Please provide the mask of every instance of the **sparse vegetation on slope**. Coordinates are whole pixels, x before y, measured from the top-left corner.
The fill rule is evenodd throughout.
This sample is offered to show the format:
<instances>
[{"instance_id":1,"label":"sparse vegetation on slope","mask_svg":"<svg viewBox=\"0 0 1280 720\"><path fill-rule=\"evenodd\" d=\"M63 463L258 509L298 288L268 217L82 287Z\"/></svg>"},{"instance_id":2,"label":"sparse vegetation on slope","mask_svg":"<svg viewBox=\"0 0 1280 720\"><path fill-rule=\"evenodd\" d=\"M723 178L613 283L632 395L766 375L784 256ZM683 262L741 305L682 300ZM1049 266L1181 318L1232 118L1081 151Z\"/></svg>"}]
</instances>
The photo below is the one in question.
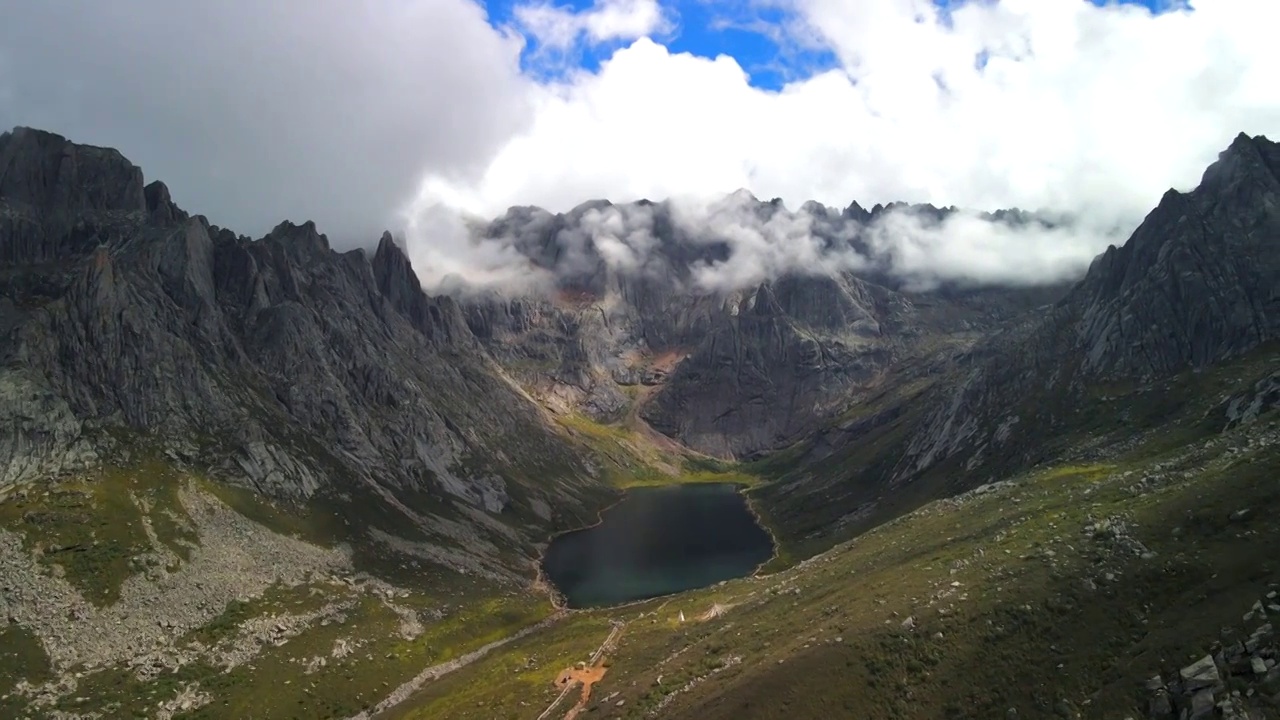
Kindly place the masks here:
<instances>
[{"instance_id":1,"label":"sparse vegetation on slope","mask_svg":"<svg viewBox=\"0 0 1280 720\"><path fill-rule=\"evenodd\" d=\"M756 717L986 718L1007 716L1118 718L1145 716L1147 677L1176 670L1203 654L1226 627L1236 635L1254 630L1239 619L1280 577L1280 487L1270 481L1280 467L1280 427L1271 419L1173 451L1151 446L1083 464L1054 465L948 500L937 501L785 571L617 609L582 612L526 640L530 647L554 648L561 654L549 663L562 666L582 658L609 618L629 623L606 676L593 689L589 716L604 718L733 718ZM513 646L425 690L407 717L458 718L524 718L554 691L513 673L522 652Z\"/></svg>"},{"instance_id":2,"label":"sparse vegetation on slope","mask_svg":"<svg viewBox=\"0 0 1280 720\"><path fill-rule=\"evenodd\" d=\"M536 623L554 610L548 601L513 581L504 585L470 577L370 541L332 517L323 504L309 510L278 507L256 495L223 486L156 460L18 493L0 503L0 540L2 634L0 708L6 718L61 712L108 717L150 717L161 709L183 717L344 717L365 710L425 666L443 662ZM91 548L76 555L46 551L76 542Z\"/></svg>"},{"instance_id":3,"label":"sparse vegetation on slope","mask_svg":"<svg viewBox=\"0 0 1280 720\"><path fill-rule=\"evenodd\" d=\"M669 448L662 447L644 432L624 424L610 424L599 422L578 414L568 414L558 418L569 433L591 451L605 467L605 481L614 487L621 489L695 483L728 483L749 486L756 484L760 479L757 475L741 470L736 463L727 462L686 451L678 453Z\"/></svg>"},{"instance_id":4,"label":"sparse vegetation on slope","mask_svg":"<svg viewBox=\"0 0 1280 720\"><path fill-rule=\"evenodd\" d=\"M0 504L0 527L22 534L24 547L54 572L63 575L99 608L118 600L121 585L128 577L146 570L145 563L157 561L151 556L152 538L175 554L177 561L189 559L191 547L199 542L191 527L191 520L178 499L179 475L162 462L151 460L130 467L110 468L68 482L22 489Z\"/></svg>"},{"instance_id":5,"label":"sparse vegetation on slope","mask_svg":"<svg viewBox=\"0 0 1280 720\"><path fill-rule=\"evenodd\" d=\"M1134 459L1176 449L1219 433L1230 424L1227 406L1235 395L1248 395L1254 386L1270 377L1280 365L1280 345L1271 341L1235 359L1200 371L1189 370L1155 382L1094 385L1044 394L1018 429L1018 444L1006 452L992 451L990 460L976 471L953 457L918 474L904 473L906 451L925 409L916 393L896 393L873 399L878 410L860 430L855 442L830 443L825 434L767 459L743 466L745 470L770 480L751 493L766 518L776 530L786 556L800 560L941 497L956 494L981 484L1014 476L1044 464L1090 462L1103 455L1134 453ZM906 479L894 483L895 473Z\"/></svg>"}]
</instances>

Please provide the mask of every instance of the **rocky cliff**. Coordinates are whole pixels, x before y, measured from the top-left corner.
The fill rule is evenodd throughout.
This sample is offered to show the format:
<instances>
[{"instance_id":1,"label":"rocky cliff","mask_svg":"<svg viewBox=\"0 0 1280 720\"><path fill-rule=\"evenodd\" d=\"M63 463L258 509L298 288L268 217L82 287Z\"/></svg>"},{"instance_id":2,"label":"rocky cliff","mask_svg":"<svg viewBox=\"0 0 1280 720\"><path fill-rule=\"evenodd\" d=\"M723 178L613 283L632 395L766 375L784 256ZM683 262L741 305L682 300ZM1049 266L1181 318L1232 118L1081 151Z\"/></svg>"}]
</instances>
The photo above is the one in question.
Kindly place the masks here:
<instances>
[{"instance_id":1,"label":"rocky cliff","mask_svg":"<svg viewBox=\"0 0 1280 720\"><path fill-rule=\"evenodd\" d=\"M0 488L143 452L160 452L277 498L299 503L333 497L360 507L382 507L404 534L474 548L513 548L544 535L555 513L584 511L596 486L578 451L483 352L454 301L424 295L406 256L385 236L371 259L363 249L338 254L312 223L283 223L258 241L244 238L176 208L162 183L144 185L142 172L114 150L77 145L53 134L21 128L0 136L0 399Z\"/></svg>"},{"instance_id":2,"label":"rocky cliff","mask_svg":"<svg viewBox=\"0 0 1280 720\"><path fill-rule=\"evenodd\" d=\"M1058 299L1065 284L1018 288L945 284L910 291L913 280L897 270L891 250L873 241L886 217L934 227L961 211L900 204L864 209L855 204L840 211L810 202L794 213L777 201L762 202L741 191L709 207L686 208L677 202L616 204L595 200L558 216L537 208L513 208L482 231L525 257L541 283L531 291L459 295L470 328L500 362L545 403L610 422L630 413L691 449L724 458L745 459L785 447L822 426L858 402L859 396L895 381L894 370L912 359L943 358L1006 320ZM1020 210L975 216L986 222L1048 225L1049 220ZM759 258L733 245L745 238L750 245L772 248Z\"/></svg>"},{"instance_id":3,"label":"rocky cliff","mask_svg":"<svg viewBox=\"0 0 1280 720\"><path fill-rule=\"evenodd\" d=\"M1062 286L1014 289L984 288L962 293L904 293L846 274L835 276L788 276L761 284L728 313L723 314L641 412L653 427L699 450L722 457L753 459L805 439L847 412L854 411L872 393L912 382L918 366L941 367L988 330L1058 297Z\"/></svg>"},{"instance_id":4,"label":"rocky cliff","mask_svg":"<svg viewBox=\"0 0 1280 720\"><path fill-rule=\"evenodd\" d=\"M1276 341L1280 334L1280 146L1264 138L1240 135L1190 192L1169 191L1123 246L1109 248L1094 261L1086 276L1052 306L1003 324L951 358L917 374L921 387L900 384L883 389L849 419L825 426L769 468L784 480L761 491L766 501L792 532L822 535L842 526L848 534L925 502L1047 462L1112 455L1153 439L1175 445L1251 421L1275 406Z\"/></svg>"},{"instance_id":5,"label":"rocky cliff","mask_svg":"<svg viewBox=\"0 0 1280 720\"><path fill-rule=\"evenodd\" d=\"M1280 268L1275 258L1280 235L1280 147L1265 138L1241 135L1208 168L1195 191L1169 191L1124 245L1102 252L1083 279L1051 307L1004 324L942 366L933 366L924 393L888 390L855 420L822 429L799 449L790 481L768 490L782 513L802 518L809 529L832 523L867 524L892 505L910 505L1066 456L1087 457L1099 447L1129 447L1155 433L1173 442L1250 420L1275 405L1274 378L1276 358L1267 351L1280 335ZM1258 361L1222 380L1195 380L1226 361L1259 353Z\"/></svg>"},{"instance_id":6,"label":"rocky cliff","mask_svg":"<svg viewBox=\"0 0 1280 720\"><path fill-rule=\"evenodd\" d=\"M919 472L947 458L961 457L972 470L1020 456L1033 459L1026 439L1061 425L1087 405L1085 399L1104 384L1121 393L1185 371L1196 371L1241 355L1280 336L1280 146L1264 138L1241 135L1209 166L1196 190L1185 193L1170 190L1122 247L1112 247L1096 259L1085 278L1042 319L997 334L983 344L970 367L910 446L911 462L899 472Z\"/></svg>"}]
</instances>

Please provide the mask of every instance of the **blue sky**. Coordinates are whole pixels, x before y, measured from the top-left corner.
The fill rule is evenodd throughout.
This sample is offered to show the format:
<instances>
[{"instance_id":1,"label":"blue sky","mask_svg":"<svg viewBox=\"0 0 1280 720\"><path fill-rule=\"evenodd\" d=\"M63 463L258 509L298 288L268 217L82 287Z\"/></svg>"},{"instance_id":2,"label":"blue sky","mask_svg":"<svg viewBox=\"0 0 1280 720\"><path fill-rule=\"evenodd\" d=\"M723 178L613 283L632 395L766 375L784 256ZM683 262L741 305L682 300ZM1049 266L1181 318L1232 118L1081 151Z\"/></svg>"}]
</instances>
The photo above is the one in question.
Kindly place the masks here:
<instances>
[{"instance_id":1,"label":"blue sky","mask_svg":"<svg viewBox=\"0 0 1280 720\"><path fill-rule=\"evenodd\" d=\"M766 26L778 26L787 19L785 11L778 8L760 8L742 0L717 1L701 0L667 0L661 4L676 21L675 29L667 35L655 38L674 52L687 52L698 56L712 58L722 54L733 56L749 74L753 85L768 89L778 89L788 81L808 76L833 66L836 61L832 52L820 50L798 50L793 47L782 47L761 30ZM591 48L579 48L573 58L581 68L593 70L626 42L616 41ZM489 0L485 3L491 23L496 27L513 24L513 10L517 5L529 4L531 0ZM1101 6L1111 3L1139 5L1158 13L1168 10L1177 0L1082 0ZM595 0L552 0L551 5L576 11L591 9ZM961 0L933 0L940 8L960 4ZM531 39L525 54L527 59L538 47ZM530 64L528 69L536 74L543 69Z\"/></svg>"}]
</instances>

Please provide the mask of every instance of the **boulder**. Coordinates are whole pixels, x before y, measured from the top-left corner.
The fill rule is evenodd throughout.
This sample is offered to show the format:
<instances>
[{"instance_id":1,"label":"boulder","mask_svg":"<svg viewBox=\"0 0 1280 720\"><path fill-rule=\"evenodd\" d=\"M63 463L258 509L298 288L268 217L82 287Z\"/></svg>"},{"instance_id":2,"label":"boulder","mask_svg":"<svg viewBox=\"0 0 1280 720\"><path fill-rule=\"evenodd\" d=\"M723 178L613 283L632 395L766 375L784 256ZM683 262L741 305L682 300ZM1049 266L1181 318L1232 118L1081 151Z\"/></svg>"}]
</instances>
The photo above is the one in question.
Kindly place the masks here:
<instances>
[{"instance_id":1,"label":"boulder","mask_svg":"<svg viewBox=\"0 0 1280 720\"><path fill-rule=\"evenodd\" d=\"M1182 681L1184 689L1188 692L1194 692L1207 688L1216 688L1221 686L1221 679L1217 665L1211 655L1207 655L1194 663L1180 670L1179 675Z\"/></svg>"}]
</instances>

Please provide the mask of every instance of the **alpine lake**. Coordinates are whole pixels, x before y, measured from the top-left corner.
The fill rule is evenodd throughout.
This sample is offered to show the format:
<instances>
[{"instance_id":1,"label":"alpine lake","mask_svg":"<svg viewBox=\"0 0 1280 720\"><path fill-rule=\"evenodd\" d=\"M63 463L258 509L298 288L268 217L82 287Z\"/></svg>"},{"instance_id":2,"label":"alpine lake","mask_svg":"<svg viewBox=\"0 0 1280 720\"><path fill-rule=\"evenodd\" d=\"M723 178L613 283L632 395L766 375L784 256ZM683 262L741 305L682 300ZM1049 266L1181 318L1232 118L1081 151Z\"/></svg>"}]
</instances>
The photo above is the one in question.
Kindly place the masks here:
<instances>
[{"instance_id":1,"label":"alpine lake","mask_svg":"<svg viewBox=\"0 0 1280 720\"><path fill-rule=\"evenodd\" d=\"M710 586L721 581L749 575L774 555L773 537L758 523L738 485L719 483L634 488L628 491L621 501L604 512L598 525L556 536L542 558L544 571L572 608L609 606Z\"/></svg>"}]
</instances>

